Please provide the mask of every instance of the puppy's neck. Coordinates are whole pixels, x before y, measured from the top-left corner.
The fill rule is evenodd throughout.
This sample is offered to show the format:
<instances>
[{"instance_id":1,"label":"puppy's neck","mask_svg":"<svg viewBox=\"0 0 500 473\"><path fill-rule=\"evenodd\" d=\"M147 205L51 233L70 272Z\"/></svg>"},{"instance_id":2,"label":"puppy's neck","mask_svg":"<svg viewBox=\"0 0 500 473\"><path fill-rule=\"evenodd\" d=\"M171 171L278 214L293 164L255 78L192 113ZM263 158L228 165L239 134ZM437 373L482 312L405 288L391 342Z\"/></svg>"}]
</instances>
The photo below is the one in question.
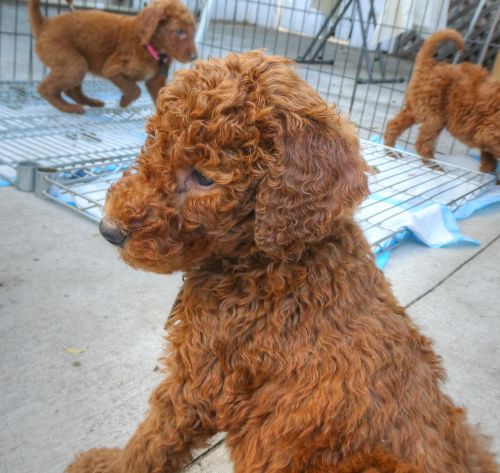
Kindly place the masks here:
<instances>
[{"instance_id":1,"label":"puppy's neck","mask_svg":"<svg viewBox=\"0 0 500 473\"><path fill-rule=\"evenodd\" d=\"M361 314L371 314L373 304L387 306L387 314L403 313L385 280L383 273L376 268L370 248L358 227L354 223L355 229L341 240L333 236L308 247L299 260L294 262L271 259L262 252L233 258L221 258L186 273L184 281L184 305L181 317L189 319L191 324L205 324L208 319L216 324L236 325L243 335L254 324L271 324L276 330L286 331L303 327L316 327L323 319L334 320L337 327L345 326Z\"/></svg>"},{"instance_id":2,"label":"puppy's neck","mask_svg":"<svg viewBox=\"0 0 500 473\"><path fill-rule=\"evenodd\" d=\"M217 286L222 283L243 287L248 284L257 285L272 293L274 297L287 293L291 293L314 282L308 275L314 278L319 275L324 282L333 280L339 272L350 279L365 278L370 279L370 274L377 271L370 248L359 227L352 220L340 223L335 233L318 242L308 244L298 256L281 258L269 255L264 251L259 249L254 245L249 245L233 256L225 256L211 260L185 273L185 280L198 284Z\"/></svg>"}]
</instances>

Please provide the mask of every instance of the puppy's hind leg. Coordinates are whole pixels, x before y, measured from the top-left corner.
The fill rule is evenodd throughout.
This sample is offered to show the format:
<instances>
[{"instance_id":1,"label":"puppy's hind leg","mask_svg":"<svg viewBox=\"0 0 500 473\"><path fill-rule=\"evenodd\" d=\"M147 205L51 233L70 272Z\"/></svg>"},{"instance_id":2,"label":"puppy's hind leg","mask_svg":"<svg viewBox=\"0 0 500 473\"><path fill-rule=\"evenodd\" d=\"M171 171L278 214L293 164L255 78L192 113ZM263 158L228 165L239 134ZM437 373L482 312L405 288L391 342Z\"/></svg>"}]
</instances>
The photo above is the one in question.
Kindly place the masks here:
<instances>
[{"instance_id":1,"label":"puppy's hind leg","mask_svg":"<svg viewBox=\"0 0 500 473\"><path fill-rule=\"evenodd\" d=\"M158 74L145 82L147 89L148 90L153 101L153 103L157 104L156 103L160 89L165 86L166 81L165 77L162 76Z\"/></svg>"},{"instance_id":2,"label":"puppy's hind leg","mask_svg":"<svg viewBox=\"0 0 500 473\"><path fill-rule=\"evenodd\" d=\"M436 170L442 170L441 166L433 162L436 142L439 135L446 125L446 123L440 118L430 118L423 123L419 131L416 143L416 151L422 158L423 163Z\"/></svg>"},{"instance_id":3,"label":"puppy's hind leg","mask_svg":"<svg viewBox=\"0 0 500 473\"><path fill-rule=\"evenodd\" d=\"M415 123L415 119L410 109L406 105L395 117L388 121L385 131L384 136L384 144L387 146L394 147L396 140L406 129L410 127Z\"/></svg>"},{"instance_id":4,"label":"puppy's hind leg","mask_svg":"<svg viewBox=\"0 0 500 473\"><path fill-rule=\"evenodd\" d=\"M125 76L121 75L116 76L108 77L122 92L123 94L120 101L120 107L125 108L139 97L141 93L141 90L138 86L135 81Z\"/></svg>"},{"instance_id":5,"label":"puppy's hind leg","mask_svg":"<svg viewBox=\"0 0 500 473\"><path fill-rule=\"evenodd\" d=\"M88 97L83 93L81 84L65 91L65 94L76 102L82 105L87 105L93 107L102 107L105 105L102 101Z\"/></svg>"},{"instance_id":6,"label":"puppy's hind leg","mask_svg":"<svg viewBox=\"0 0 500 473\"><path fill-rule=\"evenodd\" d=\"M493 154L483 150L481 150L480 159L480 170L481 172L490 173L495 173L497 166L497 160Z\"/></svg>"},{"instance_id":7,"label":"puppy's hind leg","mask_svg":"<svg viewBox=\"0 0 500 473\"><path fill-rule=\"evenodd\" d=\"M335 473L422 473L420 469L414 466L404 462L397 458L381 450L380 450L370 454L357 454L351 457L347 458L340 462L336 469L331 471Z\"/></svg>"},{"instance_id":8,"label":"puppy's hind leg","mask_svg":"<svg viewBox=\"0 0 500 473\"><path fill-rule=\"evenodd\" d=\"M84 58L73 51L61 51L47 64L51 69L50 73L40 84L38 88L39 92L47 101L60 110L67 113L74 113L83 114L85 109L79 104L71 104L65 101L60 94L64 91L71 89L81 83L87 71L87 64Z\"/></svg>"}]
</instances>

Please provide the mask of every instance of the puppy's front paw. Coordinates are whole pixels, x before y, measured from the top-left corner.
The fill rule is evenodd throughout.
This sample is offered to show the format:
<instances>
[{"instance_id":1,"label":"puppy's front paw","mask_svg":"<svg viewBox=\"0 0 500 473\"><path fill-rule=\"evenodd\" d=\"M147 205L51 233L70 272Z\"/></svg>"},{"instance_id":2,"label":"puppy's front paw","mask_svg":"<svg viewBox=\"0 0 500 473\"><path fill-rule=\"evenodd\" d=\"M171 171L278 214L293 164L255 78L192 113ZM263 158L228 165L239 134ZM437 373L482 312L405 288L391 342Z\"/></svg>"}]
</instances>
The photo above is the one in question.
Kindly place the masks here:
<instances>
[{"instance_id":1,"label":"puppy's front paw","mask_svg":"<svg viewBox=\"0 0 500 473\"><path fill-rule=\"evenodd\" d=\"M120 102L120 107L125 108L131 103L136 100L139 96L140 95L140 91L139 89L139 93L132 95L122 95Z\"/></svg>"},{"instance_id":2,"label":"puppy's front paw","mask_svg":"<svg viewBox=\"0 0 500 473\"><path fill-rule=\"evenodd\" d=\"M112 449L104 448L95 448L82 453L78 455L73 463L66 468L65 473L119 473L119 460L121 449L117 448Z\"/></svg>"},{"instance_id":3,"label":"puppy's front paw","mask_svg":"<svg viewBox=\"0 0 500 473\"><path fill-rule=\"evenodd\" d=\"M132 101L130 97L123 95L122 96L120 102L120 107L122 108L126 108Z\"/></svg>"},{"instance_id":4,"label":"puppy's front paw","mask_svg":"<svg viewBox=\"0 0 500 473\"><path fill-rule=\"evenodd\" d=\"M59 107L63 112L67 113L84 114L85 112L85 108L78 104L64 104Z\"/></svg>"},{"instance_id":5,"label":"puppy's front paw","mask_svg":"<svg viewBox=\"0 0 500 473\"><path fill-rule=\"evenodd\" d=\"M105 106L105 104L103 101L95 99L89 99L88 101L88 105L92 107L94 107L101 108Z\"/></svg>"}]
</instances>

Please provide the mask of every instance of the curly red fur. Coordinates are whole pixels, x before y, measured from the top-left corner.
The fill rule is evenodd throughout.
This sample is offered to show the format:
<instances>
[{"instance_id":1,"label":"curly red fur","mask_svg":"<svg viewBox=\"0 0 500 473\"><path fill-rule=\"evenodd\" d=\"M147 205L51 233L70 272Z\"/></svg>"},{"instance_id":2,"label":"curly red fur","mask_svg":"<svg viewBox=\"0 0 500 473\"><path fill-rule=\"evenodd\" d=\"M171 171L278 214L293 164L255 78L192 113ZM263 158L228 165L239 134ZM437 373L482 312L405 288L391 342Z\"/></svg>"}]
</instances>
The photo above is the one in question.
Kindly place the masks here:
<instances>
[{"instance_id":1,"label":"curly red fur","mask_svg":"<svg viewBox=\"0 0 500 473\"><path fill-rule=\"evenodd\" d=\"M458 49L462 49L464 44L462 36L456 30L446 29L434 34L425 41L417 57L414 71L407 90L403 107L399 114L388 122L384 137L385 145L394 146L397 138L406 129L416 123L421 125L415 148L427 164L434 158L436 140L441 132L445 128L456 138L471 148L479 148L481 155L480 170L484 172L495 172L500 152L500 82L489 75L487 70L476 65L467 62L455 65L434 61L433 55L439 43L446 41L453 41Z\"/></svg>"},{"instance_id":2,"label":"curly red fur","mask_svg":"<svg viewBox=\"0 0 500 473\"><path fill-rule=\"evenodd\" d=\"M102 107L104 103L84 95L81 84L87 72L109 79L122 91L121 106L125 107L138 98L141 92L136 82L144 81L154 102L161 87L165 85L165 78L161 74L160 66L143 45L150 44L161 54L167 54L169 65L173 58L185 63L191 60L197 55L194 40L195 26L193 16L178 0L157 0L134 17L99 11L80 11L67 13L51 18L43 17L40 12L38 0L30 0L29 6L30 20L36 40L36 51L42 62L51 69L50 74L40 83L39 92L50 103L61 111L71 113L84 113L83 105ZM62 92L77 103L71 104L63 99Z\"/></svg>"},{"instance_id":3,"label":"curly red fur","mask_svg":"<svg viewBox=\"0 0 500 473\"><path fill-rule=\"evenodd\" d=\"M166 377L151 395L149 414L117 458L116 450L93 450L78 457L67 473L171 473L179 471L191 460L191 452L217 431L225 431L236 473L495 473L498 469L481 436L467 426L463 410L456 408L440 387L445 375L428 339L422 336L396 301L360 229L353 220L353 210L368 193L364 167L354 129L297 76L286 59L253 52L197 63L194 70L178 72L173 82L162 90L156 115L148 123L149 136L136 167L111 188L106 202L104 225L112 224L128 235L120 251L124 260L135 267L162 273L183 270L184 283L168 321L168 352L164 360Z\"/></svg>"}]
</instances>

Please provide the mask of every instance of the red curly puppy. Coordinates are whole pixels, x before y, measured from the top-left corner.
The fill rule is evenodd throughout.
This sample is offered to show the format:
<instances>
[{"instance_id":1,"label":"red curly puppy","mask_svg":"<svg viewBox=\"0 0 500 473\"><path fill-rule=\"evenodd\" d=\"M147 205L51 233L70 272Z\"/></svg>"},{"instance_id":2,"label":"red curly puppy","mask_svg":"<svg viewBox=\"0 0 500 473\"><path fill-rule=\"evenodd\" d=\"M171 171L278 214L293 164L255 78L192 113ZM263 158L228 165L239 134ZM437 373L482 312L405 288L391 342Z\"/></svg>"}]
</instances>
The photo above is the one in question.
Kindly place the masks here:
<instances>
[{"instance_id":1,"label":"red curly puppy","mask_svg":"<svg viewBox=\"0 0 500 473\"><path fill-rule=\"evenodd\" d=\"M469 147L479 148L481 155L480 171L485 172L495 172L500 152L500 81L491 77L486 69L467 62L454 65L433 60L433 55L440 42L453 41L458 49L463 49L464 41L460 33L452 29L446 29L434 34L424 42L417 56L414 71L406 93L404 105L399 114L388 122L384 137L384 143L389 146L394 146L397 138L406 129L416 123L421 124L415 150L422 156L424 163L430 163L434 156L436 140L443 129L447 128L450 133Z\"/></svg>"},{"instance_id":2,"label":"red curly puppy","mask_svg":"<svg viewBox=\"0 0 500 473\"><path fill-rule=\"evenodd\" d=\"M102 107L104 103L86 96L82 91L81 84L87 72L109 79L122 91L120 106L125 108L142 93L136 82L144 81L154 103L161 87L165 86L165 76L172 58L185 63L196 58L196 47L194 43L195 22L192 14L177 0L157 0L134 17L98 11L77 11L50 18L42 17L38 0L30 0L29 6L30 20L36 41L36 51L42 62L51 69L50 74L40 83L39 92L46 100L61 111L71 113L84 113L83 105ZM70 104L63 99L63 92L77 104Z\"/></svg>"},{"instance_id":3,"label":"red curly puppy","mask_svg":"<svg viewBox=\"0 0 500 473\"><path fill-rule=\"evenodd\" d=\"M184 284L167 323L169 352L165 359L165 378L151 395L149 413L124 449L93 449L78 456L67 473L175 473L190 462L192 449L202 446L216 432L225 431L236 473L495 473L498 469L481 436L466 425L465 414L441 391L444 373L428 339L422 336L396 301L382 273L376 267L368 244L352 217L356 206L367 196L367 181L355 131L292 70L288 59L252 52L198 63L194 70L178 72L174 81L161 91L156 115L148 122L149 137L135 168L109 190L100 232L120 249L121 256L130 266L160 273L184 272Z\"/></svg>"}]
</instances>

